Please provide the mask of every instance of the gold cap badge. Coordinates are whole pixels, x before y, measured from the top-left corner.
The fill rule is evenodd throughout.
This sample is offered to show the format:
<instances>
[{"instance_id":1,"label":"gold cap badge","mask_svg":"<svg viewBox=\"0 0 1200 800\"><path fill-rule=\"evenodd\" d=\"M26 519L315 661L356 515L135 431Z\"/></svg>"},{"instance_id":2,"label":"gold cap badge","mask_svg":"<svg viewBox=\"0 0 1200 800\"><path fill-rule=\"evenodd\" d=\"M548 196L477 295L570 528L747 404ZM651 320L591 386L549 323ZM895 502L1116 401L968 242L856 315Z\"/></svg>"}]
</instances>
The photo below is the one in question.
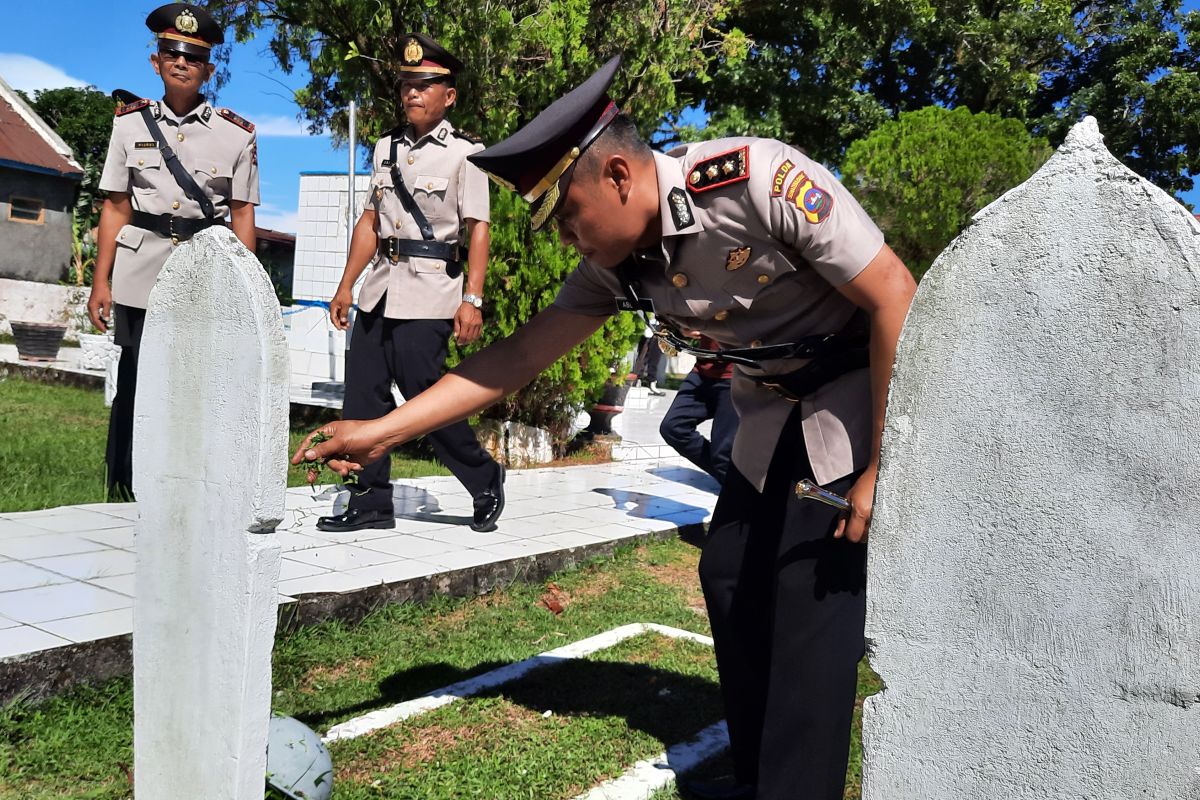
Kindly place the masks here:
<instances>
[{"instance_id":1,"label":"gold cap badge","mask_svg":"<svg viewBox=\"0 0 1200 800\"><path fill-rule=\"evenodd\" d=\"M197 19L191 11L185 9L176 17L175 24L175 29L181 33L192 34L197 32L199 27Z\"/></svg>"},{"instance_id":2,"label":"gold cap badge","mask_svg":"<svg viewBox=\"0 0 1200 800\"><path fill-rule=\"evenodd\" d=\"M423 49L419 42L414 38L410 38L406 44L403 55L404 61L410 63L420 63L423 59L424 54Z\"/></svg>"}]
</instances>

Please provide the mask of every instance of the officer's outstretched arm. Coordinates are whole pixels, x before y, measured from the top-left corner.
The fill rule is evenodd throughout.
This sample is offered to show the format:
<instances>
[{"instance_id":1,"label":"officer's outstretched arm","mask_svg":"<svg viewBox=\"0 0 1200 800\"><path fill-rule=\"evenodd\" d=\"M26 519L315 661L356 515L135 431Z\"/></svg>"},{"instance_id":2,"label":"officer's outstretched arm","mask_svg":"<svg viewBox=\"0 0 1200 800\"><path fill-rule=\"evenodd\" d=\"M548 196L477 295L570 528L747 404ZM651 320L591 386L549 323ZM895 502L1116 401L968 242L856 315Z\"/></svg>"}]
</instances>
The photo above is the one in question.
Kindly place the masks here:
<instances>
[{"instance_id":1,"label":"officer's outstretched arm","mask_svg":"<svg viewBox=\"0 0 1200 800\"><path fill-rule=\"evenodd\" d=\"M588 316L562 310L552 306L537 315L509 337L493 344L468 359L428 389L384 417L373 420L333 422L308 435L291 458L293 463L317 459L326 461L331 469L343 475L383 456L393 447L463 419L488 407L530 382L543 370L593 333L604 323L606 317ZM312 437L319 432L331 438L312 445Z\"/></svg>"}]
</instances>

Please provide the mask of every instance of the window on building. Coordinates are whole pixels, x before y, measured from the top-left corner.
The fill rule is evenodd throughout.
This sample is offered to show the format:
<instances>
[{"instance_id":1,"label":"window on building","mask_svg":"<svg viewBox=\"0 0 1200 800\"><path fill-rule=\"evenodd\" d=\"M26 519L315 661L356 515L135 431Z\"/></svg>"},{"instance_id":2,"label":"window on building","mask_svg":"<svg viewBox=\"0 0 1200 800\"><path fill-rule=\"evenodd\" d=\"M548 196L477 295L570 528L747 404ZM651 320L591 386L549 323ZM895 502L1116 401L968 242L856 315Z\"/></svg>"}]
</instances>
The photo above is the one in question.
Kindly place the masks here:
<instances>
[{"instance_id":1,"label":"window on building","mask_svg":"<svg viewBox=\"0 0 1200 800\"><path fill-rule=\"evenodd\" d=\"M37 224L44 224L44 210L42 201L25 198L21 198L13 196L10 200L9 220L14 221Z\"/></svg>"}]
</instances>

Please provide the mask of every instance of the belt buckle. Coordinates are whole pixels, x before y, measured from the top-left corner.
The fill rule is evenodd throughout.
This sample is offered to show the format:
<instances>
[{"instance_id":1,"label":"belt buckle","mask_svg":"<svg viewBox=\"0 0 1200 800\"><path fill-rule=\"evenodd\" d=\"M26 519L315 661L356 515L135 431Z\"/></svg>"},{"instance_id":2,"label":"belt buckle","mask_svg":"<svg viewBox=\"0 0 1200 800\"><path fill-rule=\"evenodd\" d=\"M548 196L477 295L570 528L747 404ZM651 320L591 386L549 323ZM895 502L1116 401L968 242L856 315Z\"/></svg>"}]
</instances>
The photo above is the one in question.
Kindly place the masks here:
<instances>
[{"instance_id":1,"label":"belt buckle","mask_svg":"<svg viewBox=\"0 0 1200 800\"><path fill-rule=\"evenodd\" d=\"M398 245L398 243L395 238L390 238L385 243L387 250L387 257L391 264L398 264L400 260L400 255Z\"/></svg>"},{"instance_id":2,"label":"belt buckle","mask_svg":"<svg viewBox=\"0 0 1200 800\"><path fill-rule=\"evenodd\" d=\"M773 382L761 381L760 385L765 387L782 397L789 402L794 403L800 402L801 398L796 395L779 383Z\"/></svg>"}]
</instances>

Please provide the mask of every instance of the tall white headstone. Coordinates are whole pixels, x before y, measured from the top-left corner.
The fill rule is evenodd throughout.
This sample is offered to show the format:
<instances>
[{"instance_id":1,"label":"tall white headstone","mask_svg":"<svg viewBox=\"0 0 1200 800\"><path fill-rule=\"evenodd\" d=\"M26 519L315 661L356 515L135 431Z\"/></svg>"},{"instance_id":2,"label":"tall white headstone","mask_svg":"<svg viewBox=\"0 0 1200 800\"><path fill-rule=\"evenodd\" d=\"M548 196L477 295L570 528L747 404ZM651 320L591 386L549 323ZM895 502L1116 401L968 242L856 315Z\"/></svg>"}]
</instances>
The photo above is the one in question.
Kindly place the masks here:
<instances>
[{"instance_id":1,"label":"tall white headstone","mask_svg":"<svg viewBox=\"0 0 1200 800\"><path fill-rule=\"evenodd\" d=\"M280 548L271 532L284 514L288 407L288 354L278 302L262 267L227 228L210 228L176 249L165 265L150 298L140 354L134 437L134 487L139 506L134 617L135 797L142 800L190 797L218 800L260 800L263 796Z\"/></svg>"},{"instance_id":2,"label":"tall white headstone","mask_svg":"<svg viewBox=\"0 0 1200 800\"><path fill-rule=\"evenodd\" d=\"M865 717L864 799L869 800L1192 800L1200 797L1200 354L1200 227L1180 204L1120 164L1104 147L1094 119L1077 124L1058 153L1030 179L979 213L973 225L943 253L921 284L902 338L893 380L870 550L868 636L885 691L868 701Z\"/></svg>"}]
</instances>

